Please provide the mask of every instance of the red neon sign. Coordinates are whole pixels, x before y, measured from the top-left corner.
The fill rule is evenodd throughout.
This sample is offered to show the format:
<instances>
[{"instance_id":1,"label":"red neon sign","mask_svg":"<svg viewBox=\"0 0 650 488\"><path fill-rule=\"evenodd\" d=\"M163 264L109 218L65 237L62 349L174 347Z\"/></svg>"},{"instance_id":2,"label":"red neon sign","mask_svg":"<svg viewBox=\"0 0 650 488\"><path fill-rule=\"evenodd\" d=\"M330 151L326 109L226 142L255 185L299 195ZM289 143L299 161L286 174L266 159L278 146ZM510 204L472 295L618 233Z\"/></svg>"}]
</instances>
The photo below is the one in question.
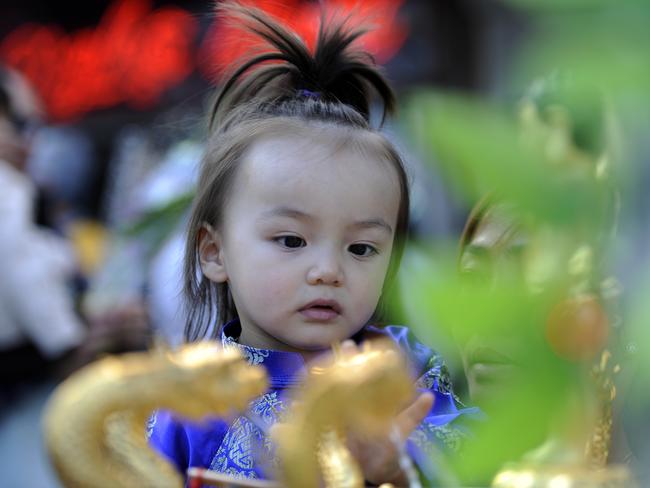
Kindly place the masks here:
<instances>
[{"instance_id":1,"label":"red neon sign","mask_svg":"<svg viewBox=\"0 0 650 488\"><path fill-rule=\"evenodd\" d=\"M146 108L155 104L164 90L177 84L194 70L192 48L196 31L196 21L189 13L179 8L169 7L152 10L150 0L118 0L109 7L96 28L82 30L70 35L53 26L30 24L22 25L7 36L0 47L0 54L6 63L22 72L33 82L44 101L52 120L67 120L74 119L91 110L103 108L125 102L136 108Z\"/></svg>"},{"instance_id":2,"label":"red neon sign","mask_svg":"<svg viewBox=\"0 0 650 488\"><path fill-rule=\"evenodd\" d=\"M147 108L155 105L164 91L180 83L198 66L201 72L215 83L223 69L238 63L241 56L254 47L254 40L224 23L214 22L198 50L197 21L190 13L180 8L168 6L153 10L151 0L116 0L104 14L98 26L69 34L52 25L24 24L9 34L0 45L0 57L4 62L25 74L36 87L44 101L51 119L55 121L71 121L90 111L125 103L135 108ZM351 25L367 24L373 29L359 41L381 63L391 58L404 42L408 31L396 15L403 0L327 0L328 11L349 15ZM321 14L318 3L301 0L242 0L265 11L298 33L311 47L314 43Z\"/></svg>"}]
</instances>

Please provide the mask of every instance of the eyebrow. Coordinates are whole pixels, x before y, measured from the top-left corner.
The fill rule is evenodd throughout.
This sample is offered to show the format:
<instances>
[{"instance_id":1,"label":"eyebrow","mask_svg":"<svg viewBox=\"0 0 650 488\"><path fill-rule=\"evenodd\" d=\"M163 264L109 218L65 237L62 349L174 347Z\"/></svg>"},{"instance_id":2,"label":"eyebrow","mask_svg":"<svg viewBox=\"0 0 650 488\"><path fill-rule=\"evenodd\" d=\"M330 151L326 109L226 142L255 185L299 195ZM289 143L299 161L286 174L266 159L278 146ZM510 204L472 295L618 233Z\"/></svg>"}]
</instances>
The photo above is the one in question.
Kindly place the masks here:
<instances>
[{"instance_id":1,"label":"eyebrow","mask_svg":"<svg viewBox=\"0 0 650 488\"><path fill-rule=\"evenodd\" d=\"M280 217L284 217L293 218L297 220L309 221L314 219L312 215L294 208L286 206L278 206L280 207L275 207L262 213L261 218ZM358 221L351 224L350 227L362 229L368 229L377 228L382 229L392 235L393 229L383 218L374 218L366 220Z\"/></svg>"},{"instance_id":2,"label":"eyebrow","mask_svg":"<svg viewBox=\"0 0 650 488\"><path fill-rule=\"evenodd\" d=\"M351 226L352 227L363 229L379 228L384 230L390 234L393 232L392 228L384 219L378 218L373 219L365 220L353 223Z\"/></svg>"},{"instance_id":3,"label":"eyebrow","mask_svg":"<svg viewBox=\"0 0 650 488\"><path fill-rule=\"evenodd\" d=\"M261 215L262 218L277 217L286 217L293 218L299 220L312 220L312 216L306 213L291 207L285 206L279 206L263 212Z\"/></svg>"}]
</instances>

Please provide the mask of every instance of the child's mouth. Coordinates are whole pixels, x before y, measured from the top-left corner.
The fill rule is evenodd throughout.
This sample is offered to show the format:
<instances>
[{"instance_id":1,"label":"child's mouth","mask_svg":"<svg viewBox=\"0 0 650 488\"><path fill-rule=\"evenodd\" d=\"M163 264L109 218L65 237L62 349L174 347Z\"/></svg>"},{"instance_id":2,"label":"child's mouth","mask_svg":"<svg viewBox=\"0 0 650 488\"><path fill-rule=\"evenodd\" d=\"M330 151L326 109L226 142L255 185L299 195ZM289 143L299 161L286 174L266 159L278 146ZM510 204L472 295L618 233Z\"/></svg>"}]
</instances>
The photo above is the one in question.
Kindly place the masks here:
<instances>
[{"instance_id":1,"label":"child's mouth","mask_svg":"<svg viewBox=\"0 0 650 488\"><path fill-rule=\"evenodd\" d=\"M337 302L328 300L318 300L308 304L299 310L301 314L310 320L317 321L327 321L332 320L339 316L341 312L341 308Z\"/></svg>"}]
</instances>

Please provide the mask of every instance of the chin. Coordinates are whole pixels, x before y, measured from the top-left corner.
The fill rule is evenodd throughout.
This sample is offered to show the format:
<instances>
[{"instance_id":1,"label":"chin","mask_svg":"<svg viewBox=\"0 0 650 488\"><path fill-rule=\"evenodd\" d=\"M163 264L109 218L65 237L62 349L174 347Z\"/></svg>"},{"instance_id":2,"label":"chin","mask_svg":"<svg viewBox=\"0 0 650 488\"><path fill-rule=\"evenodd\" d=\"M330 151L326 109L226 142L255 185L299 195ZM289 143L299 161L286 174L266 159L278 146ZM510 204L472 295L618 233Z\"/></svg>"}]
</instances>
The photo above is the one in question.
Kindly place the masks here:
<instances>
[{"instance_id":1,"label":"chin","mask_svg":"<svg viewBox=\"0 0 650 488\"><path fill-rule=\"evenodd\" d=\"M290 345L294 348L302 351L313 352L317 352L327 350L331 347L331 342L323 343L316 343L312 341L306 343L291 343Z\"/></svg>"},{"instance_id":2,"label":"chin","mask_svg":"<svg viewBox=\"0 0 650 488\"><path fill-rule=\"evenodd\" d=\"M343 339L333 338L325 338L321 339L309 338L305 338L302 340L296 340L295 338L292 340L287 340L286 344L295 349L300 351L311 352L316 352L330 350L333 343L338 343Z\"/></svg>"}]
</instances>

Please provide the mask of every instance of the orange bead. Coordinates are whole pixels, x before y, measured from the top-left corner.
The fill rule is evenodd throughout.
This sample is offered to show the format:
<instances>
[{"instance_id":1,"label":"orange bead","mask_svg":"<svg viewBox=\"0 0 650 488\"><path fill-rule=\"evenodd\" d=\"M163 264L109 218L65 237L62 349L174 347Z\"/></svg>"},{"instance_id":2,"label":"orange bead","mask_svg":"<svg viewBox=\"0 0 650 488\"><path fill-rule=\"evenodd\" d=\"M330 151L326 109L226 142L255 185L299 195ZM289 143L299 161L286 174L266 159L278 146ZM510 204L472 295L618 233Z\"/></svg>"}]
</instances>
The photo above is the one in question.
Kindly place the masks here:
<instances>
[{"instance_id":1,"label":"orange bead","mask_svg":"<svg viewBox=\"0 0 650 488\"><path fill-rule=\"evenodd\" d=\"M609 329L608 319L605 311L599 301L594 296L583 296L565 300L556 305L550 312L546 327L546 338L554 352L562 358L574 361L593 359L606 345Z\"/></svg>"}]
</instances>

